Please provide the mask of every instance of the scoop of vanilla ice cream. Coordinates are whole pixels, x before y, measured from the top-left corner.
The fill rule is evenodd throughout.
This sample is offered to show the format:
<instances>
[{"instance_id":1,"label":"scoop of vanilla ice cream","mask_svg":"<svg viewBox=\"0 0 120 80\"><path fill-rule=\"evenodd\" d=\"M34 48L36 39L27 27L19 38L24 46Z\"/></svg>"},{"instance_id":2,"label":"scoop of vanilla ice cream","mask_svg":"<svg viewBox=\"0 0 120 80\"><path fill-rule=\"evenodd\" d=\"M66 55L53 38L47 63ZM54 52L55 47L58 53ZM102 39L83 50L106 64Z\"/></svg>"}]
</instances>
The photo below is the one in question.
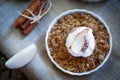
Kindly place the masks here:
<instances>
[{"instance_id":1,"label":"scoop of vanilla ice cream","mask_svg":"<svg viewBox=\"0 0 120 80\"><path fill-rule=\"evenodd\" d=\"M93 33L92 29L84 26L75 28L72 30L71 31L68 35L67 39L66 40L66 46L68 51L72 56L76 57L80 57L80 56L84 57L88 57L89 56L93 53L95 46L95 41L92 31Z\"/></svg>"}]
</instances>

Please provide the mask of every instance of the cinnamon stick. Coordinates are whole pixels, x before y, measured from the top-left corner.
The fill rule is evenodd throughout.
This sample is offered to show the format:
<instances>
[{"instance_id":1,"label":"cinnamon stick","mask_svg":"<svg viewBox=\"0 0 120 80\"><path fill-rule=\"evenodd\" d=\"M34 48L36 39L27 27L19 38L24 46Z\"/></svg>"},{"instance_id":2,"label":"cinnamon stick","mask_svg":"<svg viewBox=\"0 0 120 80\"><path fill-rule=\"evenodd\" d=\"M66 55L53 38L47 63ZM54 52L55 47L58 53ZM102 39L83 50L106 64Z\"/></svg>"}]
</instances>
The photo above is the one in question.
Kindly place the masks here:
<instances>
[{"instance_id":1,"label":"cinnamon stick","mask_svg":"<svg viewBox=\"0 0 120 80\"><path fill-rule=\"evenodd\" d=\"M29 24L29 25L26 29L21 32L25 35L26 35L30 33L35 27L38 23L36 22L32 24ZM47 10L44 8L43 8L41 16L45 11Z\"/></svg>"},{"instance_id":2,"label":"cinnamon stick","mask_svg":"<svg viewBox=\"0 0 120 80\"><path fill-rule=\"evenodd\" d=\"M24 23L20 25L20 28L24 30L29 26L31 20L27 19ZM42 5L46 0L43 0L40 5L33 13L33 14L37 15L38 14L40 9Z\"/></svg>"},{"instance_id":3,"label":"cinnamon stick","mask_svg":"<svg viewBox=\"0 0 120 80\"><path fill-rule=\"evenodd\" d=\"M28 18L24 23L20 25L20 29L24 30L29 26L30 22L30 20Z\"/></svg>"},{"instance_id":4,"label":"cinnamon stick","mask_svg":"<svg viewBox=\"0 0 120 80\"><path fill-rule=\"evenodd\" d=\"M38 8L41 2L40 0L32 0L31 4L29 5L27 9L31 10L33 13L37 7ZM22 16L20 16L15 22L13 25L14 27L18 28L20 24L21 25L26 19L26 18ZM31 14L25 10L24 10L23 14L27 16L30 16Z\"/></svg>"}]
</instances>

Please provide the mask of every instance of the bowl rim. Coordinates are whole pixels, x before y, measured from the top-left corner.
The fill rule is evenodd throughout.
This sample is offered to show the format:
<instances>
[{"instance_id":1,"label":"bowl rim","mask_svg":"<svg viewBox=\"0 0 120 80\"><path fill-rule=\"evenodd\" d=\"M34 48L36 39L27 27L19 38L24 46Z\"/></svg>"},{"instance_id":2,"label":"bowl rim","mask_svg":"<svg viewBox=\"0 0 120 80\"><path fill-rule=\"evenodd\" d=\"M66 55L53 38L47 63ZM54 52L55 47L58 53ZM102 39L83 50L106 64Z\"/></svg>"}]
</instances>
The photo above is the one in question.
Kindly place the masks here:
<instances>
[{"instance_id":1,"label":"bowl rim","mask_svg":"<svg viewBox=\"0 0 120 80\"><path fill-rule=\"evenodd\" d=\"M62 13L53 20L50 24L48 29L46 33L45 40L45 44L47 52L48 55L53 64L55 64L56 67L62 71L71 75L81 76L82 75L86 75L96 71L97 70L103 66L104 64L108 59L111 53L112 47L112 38L109 27L107 25L105 21L100 17L93 12L85 9L72 9L74 10L69 10ZM104 25L107 30L108 33L110 37L109 41L110 43L110 48L107 55L106 56L103 62L95 68L89 71L78 73L71 72L67 70L66 70L60 66L57 62L55 62L50 54L49 48L48 45L48 40L47 42L49 34L52 28L53 26L54 28L54 26L58 21L59 20L63 17L67 15L76 13L77 12L84 12L89 14L96 18Z\"/></svg>"}]
</instances>

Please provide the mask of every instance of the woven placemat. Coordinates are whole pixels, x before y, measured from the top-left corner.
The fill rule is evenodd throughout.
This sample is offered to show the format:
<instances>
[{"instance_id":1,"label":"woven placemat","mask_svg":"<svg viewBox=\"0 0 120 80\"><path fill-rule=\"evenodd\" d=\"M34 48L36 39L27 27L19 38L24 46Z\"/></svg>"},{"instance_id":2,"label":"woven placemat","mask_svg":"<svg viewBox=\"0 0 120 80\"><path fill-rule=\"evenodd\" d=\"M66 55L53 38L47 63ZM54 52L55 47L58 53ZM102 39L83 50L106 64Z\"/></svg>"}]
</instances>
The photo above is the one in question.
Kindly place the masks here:
<instances>
[{"instance_id":1,"label":"woven placemat","mask_svg":"<svg viewBox=\"0 0 120 80\"><path fill-rule=\"evenodd\" d=\"M120 1L118 0L107 0L107 1L102 3L92 4L84 3L79 0L51 0L51 1L53 5L51 11L42 19L37 27L26 37L21 34L19 30L13 28L13 26L12 26L14 22L19 15L16 11L18 11L18 10L22 12L28 5L30 1L28 0L4 0L0 1L0 49L8 58L12 56L24 48L32 43L34 43L37 45L38 53L35 57L32 62L31 62L23 68L19 69L31 80L119 80L120 78L120 52L119 54L120 50L119 48L120 46L120 37L119 35L120 31L119 26L120 28L120 21L119 23L120 17ZM85 9L90 10L94 12L102 18L103 18L108 25L112 34L113 38L113 48L110 57L103 67L98 70L95 72L89 75L83 76L73 76L66 74L59 70L53 65L48 56L46 52L44 40L45 36L45 32L46 32L52 20L61 13L71 9Z\"/></svg>"}]
</instances>

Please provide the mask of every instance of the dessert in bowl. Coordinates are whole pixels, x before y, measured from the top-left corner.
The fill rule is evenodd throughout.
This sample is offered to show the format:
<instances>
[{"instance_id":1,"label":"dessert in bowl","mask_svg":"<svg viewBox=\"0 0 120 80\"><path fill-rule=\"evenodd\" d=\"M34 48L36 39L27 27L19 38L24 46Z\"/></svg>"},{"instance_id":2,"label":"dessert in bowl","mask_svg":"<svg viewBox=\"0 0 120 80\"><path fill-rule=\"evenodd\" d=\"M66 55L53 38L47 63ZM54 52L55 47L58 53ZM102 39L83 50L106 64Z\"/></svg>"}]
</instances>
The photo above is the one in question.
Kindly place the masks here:
<instances>
[{"instance_id":1,"label":"dessert in bowl","mask_svg":"<svg viewBox=\"0 0 120 80\"><path fill-rule=\"evenodd\" d=\"M58 68L64 72L72 75L76 75L80 76L81 75L85 75L93 72L97 70L101 67L103 66L103 65L107 60L111 52L112 46L112 39L110 31L108 27L104 21L98 16L94 13L90 11L86 10L76 9L72 10L71 10L64 12L52 21L46 33L45 42L48 55L50 59L55 65Z\"/></svg>"}]
</instances>

